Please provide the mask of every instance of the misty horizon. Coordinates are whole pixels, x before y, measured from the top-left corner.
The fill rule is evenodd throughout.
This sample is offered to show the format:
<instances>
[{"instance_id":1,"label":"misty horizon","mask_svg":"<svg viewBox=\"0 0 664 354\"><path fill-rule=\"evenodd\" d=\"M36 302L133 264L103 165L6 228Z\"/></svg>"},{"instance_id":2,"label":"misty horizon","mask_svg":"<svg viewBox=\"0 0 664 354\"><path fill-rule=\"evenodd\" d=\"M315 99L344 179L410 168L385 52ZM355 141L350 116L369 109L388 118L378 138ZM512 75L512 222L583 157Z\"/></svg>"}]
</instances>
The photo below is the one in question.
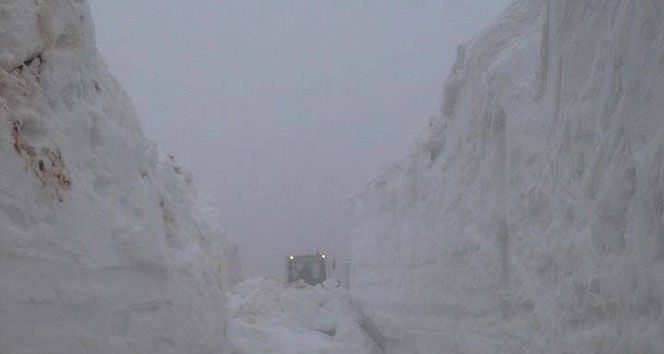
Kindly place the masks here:
<instances>
[{"instance_id":1,"label":"misty horizon","mask_svg":"<svg viewBox=\"0 0 664 354\"><path fill-rule=\"evenodd\" d=\"M411 3L398 1L282 2L200 1L195 6L173 1L92 1L99 49L135 104L147 137L193 173L197 188L219 208L221 220L239 247L244 276L284 275L284 257L291 253L312 253L319 250L347 259L349 243L346 197L412 150L416 136L424 131L431 116L439 116L443 83L456 57L457 46L475 36L503 10L509 1L429 1Z\"/></svg>"}]
</instances>

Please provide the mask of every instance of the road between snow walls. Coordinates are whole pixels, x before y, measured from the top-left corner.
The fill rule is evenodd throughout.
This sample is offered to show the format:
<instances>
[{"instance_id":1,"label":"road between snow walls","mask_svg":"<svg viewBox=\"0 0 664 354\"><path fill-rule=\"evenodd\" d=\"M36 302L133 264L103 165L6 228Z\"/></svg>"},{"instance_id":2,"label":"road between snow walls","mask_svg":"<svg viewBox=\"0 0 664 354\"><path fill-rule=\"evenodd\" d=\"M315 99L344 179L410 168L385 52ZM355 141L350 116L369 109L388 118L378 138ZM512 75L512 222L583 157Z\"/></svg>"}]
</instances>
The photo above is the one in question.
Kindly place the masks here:
<instances>
[{"instance_id":1,"label":"road between snow walls","mask_svg":"<svg viewBox=\"0 0 664 354\"><path fill-rule=\"evenodd\" d=\"M458 60L445 84L441 117L432 120L415 153L353 198L355 221L352 252L351 298L329 282L317 287L282 285L271 279L250 280L230 289L237 274L235 250L210 209L198 200L190 176L143 137L133 106L97 54L88 4L82 0L0 0L0 353L98 354L339 353L377 353L376 345L359 326L360 318L387 354L664 353L664 21L664 4L658 0L519 0L477 38L460 47Z\"/></svg>"},{"instance_id":2,"label":"road between snow walls","mask_svg":"<svg viewBox=\"0 0 664 354\"><path fill-rule=\"evenodd\" d=\"M78 0L2 0L0 4L0 354L81 354L218 354L226 350L226 320L224 294L237 276L235 251L213 213L196 196L191 177L170 158L161 158L153 143L144 138L132 104L113 77L109 74L95 47L93 24L87 2Z\"/></svg>"},{"instance_id":3,"label":"road between snow walls","mask_svg":"<svg viewBox=\"0 0 664 354\"><path fill-rule=\"evenodd\" d=\"M419 141L415 153L360 191L352 201L354 213L351 284L352 299L368 320L369 328L384 343L387 354L401 354L664 353L664 20L664 1L652 0L518 0L476 38L458 48L458 59L445 83L441 116L431 120L430 129Z\"/></svg>"}]
</instances>

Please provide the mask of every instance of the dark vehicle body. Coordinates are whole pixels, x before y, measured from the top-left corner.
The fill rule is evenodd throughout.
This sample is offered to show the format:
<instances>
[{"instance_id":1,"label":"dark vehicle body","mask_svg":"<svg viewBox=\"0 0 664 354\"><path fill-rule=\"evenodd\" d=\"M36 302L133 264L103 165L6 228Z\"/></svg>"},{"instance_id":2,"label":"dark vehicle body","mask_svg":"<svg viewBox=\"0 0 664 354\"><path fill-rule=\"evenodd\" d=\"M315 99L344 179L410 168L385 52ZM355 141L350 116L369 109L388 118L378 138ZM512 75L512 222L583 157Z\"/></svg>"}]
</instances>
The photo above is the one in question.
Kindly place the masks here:
<instances>
[{"instance_id":1,"label":"dark vehicle body","mask_svg":"<svg viewBox=\"0 0 664 354\"><path fill-rule=\"evenodd\" d=\"M308 284L313 285L321 283L327 279L327 260L325 254L318 253L314 255L292 255L287 258L287 263L288 281L289 283L301 280Z\"/></svg>"}]
</instances>

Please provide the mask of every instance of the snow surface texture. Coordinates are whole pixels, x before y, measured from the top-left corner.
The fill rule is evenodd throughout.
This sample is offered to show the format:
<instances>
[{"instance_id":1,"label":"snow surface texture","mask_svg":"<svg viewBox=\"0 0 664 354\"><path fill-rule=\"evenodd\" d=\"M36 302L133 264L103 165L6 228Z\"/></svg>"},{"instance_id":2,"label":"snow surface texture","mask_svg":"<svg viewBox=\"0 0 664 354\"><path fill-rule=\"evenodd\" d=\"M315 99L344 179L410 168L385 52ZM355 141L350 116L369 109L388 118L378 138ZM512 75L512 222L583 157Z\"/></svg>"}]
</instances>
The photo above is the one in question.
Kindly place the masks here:
<instances>
[{"instance_id":1,"label":"snow surface texture","mask_svg":"<svg viewBox=\"0 0 664 354\"><path fill-rule=\"evenodd\" d=\"M230 315L228 336L232 347L231 354L259 354L263 353L286 354L378 354L378 348L359 325L359 315L351 306L347 290L339 288L337 280L328 280L323 285L310 286L303 283L287 286L272 278L258 278L245 281L235 286L229 294L229 311Z\"/></svg>"},{"instance_id":2,"label":"snow surface texture","mask_svg":"<svg viewBox=\"0 0 664 354\"><path fill-rule=\"evenodd\" d=\"M441 118L432 118L429 131L419 140L416 152L360 191L352 200L355 220L351 285L353 302L361 307L373 332L383 343L387 353L429 354L610 353L664 353L664 21L664 2L657 0L519 0L477 38L459 48L458 60L444 86L444 101Z\"/></svg>"},{"instance_id":3,"label":"snow surface texture","mask_svg":"<svg viewBox=\"0 0 664 354\"><path fill-rule=\"evenodd\" d=\"M190 176L169 158L160 159L154 145L143 137L134 109L117 82L111 77L95 49L94 30L87 3L81 0L1 0L0 5L0 352L11 354L33 353L66 354L220 353L224 344L224 287L233 281L235 250L209 210L195 196Z\"/></svg>"}]
</instances>

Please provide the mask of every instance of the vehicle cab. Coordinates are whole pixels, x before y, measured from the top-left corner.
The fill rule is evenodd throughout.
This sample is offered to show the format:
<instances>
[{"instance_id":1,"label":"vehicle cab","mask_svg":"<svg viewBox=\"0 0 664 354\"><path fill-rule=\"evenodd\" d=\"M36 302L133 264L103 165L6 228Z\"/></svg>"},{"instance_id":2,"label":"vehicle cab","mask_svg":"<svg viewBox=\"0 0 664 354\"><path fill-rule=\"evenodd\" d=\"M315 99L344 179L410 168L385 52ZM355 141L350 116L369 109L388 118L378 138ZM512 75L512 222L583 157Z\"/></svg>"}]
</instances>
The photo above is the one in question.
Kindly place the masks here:
<instances>
[{"instance_id":1,"label":"vehicle cab","mask_svg":"<svg viewBox=\"0 0 664 354\"><path fill-rule=\"evenodd\" d=\"M327 278L327 255L323 253L317 252L316 254L310 255L289 255L287 258L287 266L288 282L291 283L302 279L306 284L315 285L324 282Z\"/></svg>"}]
</instances>

